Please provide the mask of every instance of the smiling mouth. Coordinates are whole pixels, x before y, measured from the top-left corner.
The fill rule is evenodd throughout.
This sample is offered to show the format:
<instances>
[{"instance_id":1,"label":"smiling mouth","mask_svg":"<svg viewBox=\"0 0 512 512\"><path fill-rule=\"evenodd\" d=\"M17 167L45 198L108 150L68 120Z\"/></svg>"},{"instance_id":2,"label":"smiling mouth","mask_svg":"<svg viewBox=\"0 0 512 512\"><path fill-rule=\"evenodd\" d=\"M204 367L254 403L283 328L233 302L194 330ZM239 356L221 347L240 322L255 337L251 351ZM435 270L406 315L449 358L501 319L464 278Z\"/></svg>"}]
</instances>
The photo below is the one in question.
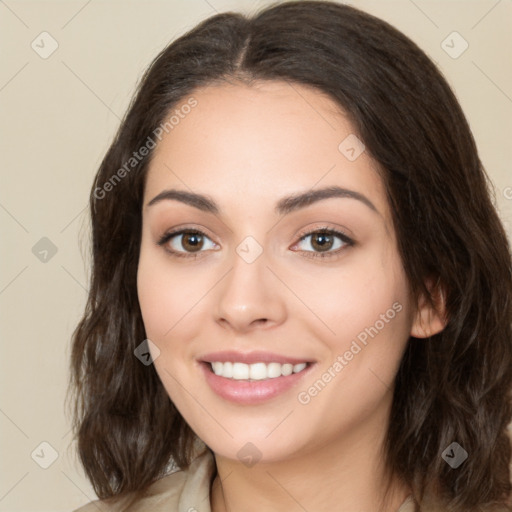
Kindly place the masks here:
<instances>
[{"instance_id":1,"label":"smiling mouth","mask_svg":"<svg viewBox=\"0 0 512 512\"><path fill-rule=\"evenodd\" d=\"M218 376L233 380L256 381L271 379L294 374L299 373L306 369L312 363L306 362L295 364L287 363L283 364L275 362L268 363L260 362L249 364L238 362L226 362L215 361L206 363L214 374Z\"/></svg>"}]
</instances>

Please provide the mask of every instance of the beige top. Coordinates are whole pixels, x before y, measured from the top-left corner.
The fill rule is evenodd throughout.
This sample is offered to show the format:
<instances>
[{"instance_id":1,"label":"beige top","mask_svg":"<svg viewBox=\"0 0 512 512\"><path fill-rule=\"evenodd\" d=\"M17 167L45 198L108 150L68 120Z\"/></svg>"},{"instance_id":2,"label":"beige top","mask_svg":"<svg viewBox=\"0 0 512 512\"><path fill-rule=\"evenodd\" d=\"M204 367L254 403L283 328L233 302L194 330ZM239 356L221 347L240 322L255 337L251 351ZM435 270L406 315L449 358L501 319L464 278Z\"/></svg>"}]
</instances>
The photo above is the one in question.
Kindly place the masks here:
<instances>
[{"instance_id":1,"label":"beige top","mask_svg":"<svg viewBox=\"0 0 512 512\"><path fill-rule=\"evenodd\" d=\"M214 458L211 452L208 450L194 459L187 469L174 472L153 483L149 489L148 495L131 507L128 512L211 512L210 503L210 486L215 470ZM121 505L107 505L105 501L96 500L80 508L74 512L121 512ZM414 501L410 495L399 508L396 512L414 512Z\"/></svg>"}]
</instances>

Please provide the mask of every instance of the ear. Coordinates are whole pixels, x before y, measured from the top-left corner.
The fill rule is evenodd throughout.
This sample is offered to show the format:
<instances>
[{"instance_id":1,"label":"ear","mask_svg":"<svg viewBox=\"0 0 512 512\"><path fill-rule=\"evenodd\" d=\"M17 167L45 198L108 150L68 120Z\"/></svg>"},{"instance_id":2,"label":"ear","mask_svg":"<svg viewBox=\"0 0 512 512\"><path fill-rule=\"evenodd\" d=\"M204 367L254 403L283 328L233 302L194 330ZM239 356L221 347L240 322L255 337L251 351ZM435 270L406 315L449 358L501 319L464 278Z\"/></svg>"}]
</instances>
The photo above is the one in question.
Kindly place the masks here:
<instances>
[{"instance_id":1,"label":"ear","mask_svg":"<svg viewBox=\"0 0 512 512\"><path fill-rule=\"evenodd\" d=\"M435 284L432 278L428 278L425 283L433 299L435 307L431 306L424 295L422 294L419 299L418 309L415 316L410 335L417 338L427 338L439 333L445 328L447 323L446 312L446 295L445 290L439 279Z\"/></svg>"}]
</instances>

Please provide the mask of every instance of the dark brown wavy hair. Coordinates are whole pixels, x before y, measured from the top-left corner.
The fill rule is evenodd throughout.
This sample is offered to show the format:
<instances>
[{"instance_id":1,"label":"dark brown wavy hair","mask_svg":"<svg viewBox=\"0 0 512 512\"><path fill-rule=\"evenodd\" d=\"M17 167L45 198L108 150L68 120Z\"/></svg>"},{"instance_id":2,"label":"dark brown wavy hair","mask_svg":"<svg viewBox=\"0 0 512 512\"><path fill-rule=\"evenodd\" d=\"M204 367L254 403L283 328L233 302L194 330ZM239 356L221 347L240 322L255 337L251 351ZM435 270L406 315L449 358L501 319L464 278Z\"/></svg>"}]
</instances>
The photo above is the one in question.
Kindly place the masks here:
<instances>
[{"instance_id":1,"label":"dark brown wavy hair","mask_svg":"<svg viewBox=\"0 0 512 512\"><path fill-rule=\"evenodd\" d=\"M144 366L134 355L134 350L146 337L137 297L136 279L141 238L143 188L152 151L107 191L106 185L180 102L187 99L198 88L225 81L275 80L311 86L334 100L345 111L371 157L378 163L391 208L401 256L415 304L422 294L435 306L435 291L443 290L448 321L445 330L425 340L410 338L398 372L385 447L387 468L409 485L421 511L430 495L440 510L463 512L482 510L512 510L509 466L512 451L506 429L512 418L512 267L509 243L494 207L494 191L480 161L469 125L449 85L429 58L409 39L387 23L350 6L324 1L279 2L252 16L226 12L208 18L160 52L144 74L123 121L97 172L90 196L92 228L92 266L89 294L85 312L73 335L70 390L74 407L73 421L79 456L99 498L140 495L157 479L164 475L170 460L183 469L189 465L195 435L171 402L152 365ZM470 455L458 469L452 469L440 455L453 442L459 443ZM426 279L438 284L430 295Z\"/></svg>"}]
</instances>

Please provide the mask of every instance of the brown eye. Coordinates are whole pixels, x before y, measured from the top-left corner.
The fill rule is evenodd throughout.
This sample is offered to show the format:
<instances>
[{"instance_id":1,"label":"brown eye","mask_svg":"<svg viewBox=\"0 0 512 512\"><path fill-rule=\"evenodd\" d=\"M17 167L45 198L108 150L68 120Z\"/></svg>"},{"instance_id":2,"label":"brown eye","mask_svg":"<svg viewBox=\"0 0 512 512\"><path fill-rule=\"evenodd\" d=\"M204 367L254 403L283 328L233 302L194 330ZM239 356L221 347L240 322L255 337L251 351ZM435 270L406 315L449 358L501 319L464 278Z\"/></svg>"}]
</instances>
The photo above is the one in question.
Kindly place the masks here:
<instances>
[{"instance_id":1,"label":"brown eye","mask_svg":"<svg viewBox=\"0 0 512 512\"><path fill-rule=\"evenodd\" d=\"M334 242L334 236L330 234L324 233L315 233L311 235L311 246L316 250L321 252L330 250L333 246Z\"/></svg>"},{"instance_id":2,"label":"brown eye","mask_svg":"<svg viewBox=\"0 0 512 512\"><path fill-rule=\"evenodd\" d=\"M182 235L181 246L187 251L191 252L195 252L201 249L204 244L204 240L202 235L197 233L183 233Z\"/></svg>"},{"instance_id":3,"label":"brown eye","mask_svg":"<svg viewBox=\"0 0 512 512\"><path fill-rule=\"evenodd\" d=\"M355 241L343 233L329 228L325 228L314 231L311 231L303 235L296 246L305 256L322 258L338 256L344 250L355 245Z\"/></svg>"},{"instance_id":4,"label":"brown eye","mask_svg":"<svg viewBox=\"0 0 512 512\"><path fill-rule=\"evenodd\" d=\"M161 237L157 243L160 246L164 247L167 252L174 256L194 258L207 251L202 249L216 249L217 247L215 243L205 234L199 230L191 229L182 229L177 231L166 233Z\"/></svg>"}]
</instances>

